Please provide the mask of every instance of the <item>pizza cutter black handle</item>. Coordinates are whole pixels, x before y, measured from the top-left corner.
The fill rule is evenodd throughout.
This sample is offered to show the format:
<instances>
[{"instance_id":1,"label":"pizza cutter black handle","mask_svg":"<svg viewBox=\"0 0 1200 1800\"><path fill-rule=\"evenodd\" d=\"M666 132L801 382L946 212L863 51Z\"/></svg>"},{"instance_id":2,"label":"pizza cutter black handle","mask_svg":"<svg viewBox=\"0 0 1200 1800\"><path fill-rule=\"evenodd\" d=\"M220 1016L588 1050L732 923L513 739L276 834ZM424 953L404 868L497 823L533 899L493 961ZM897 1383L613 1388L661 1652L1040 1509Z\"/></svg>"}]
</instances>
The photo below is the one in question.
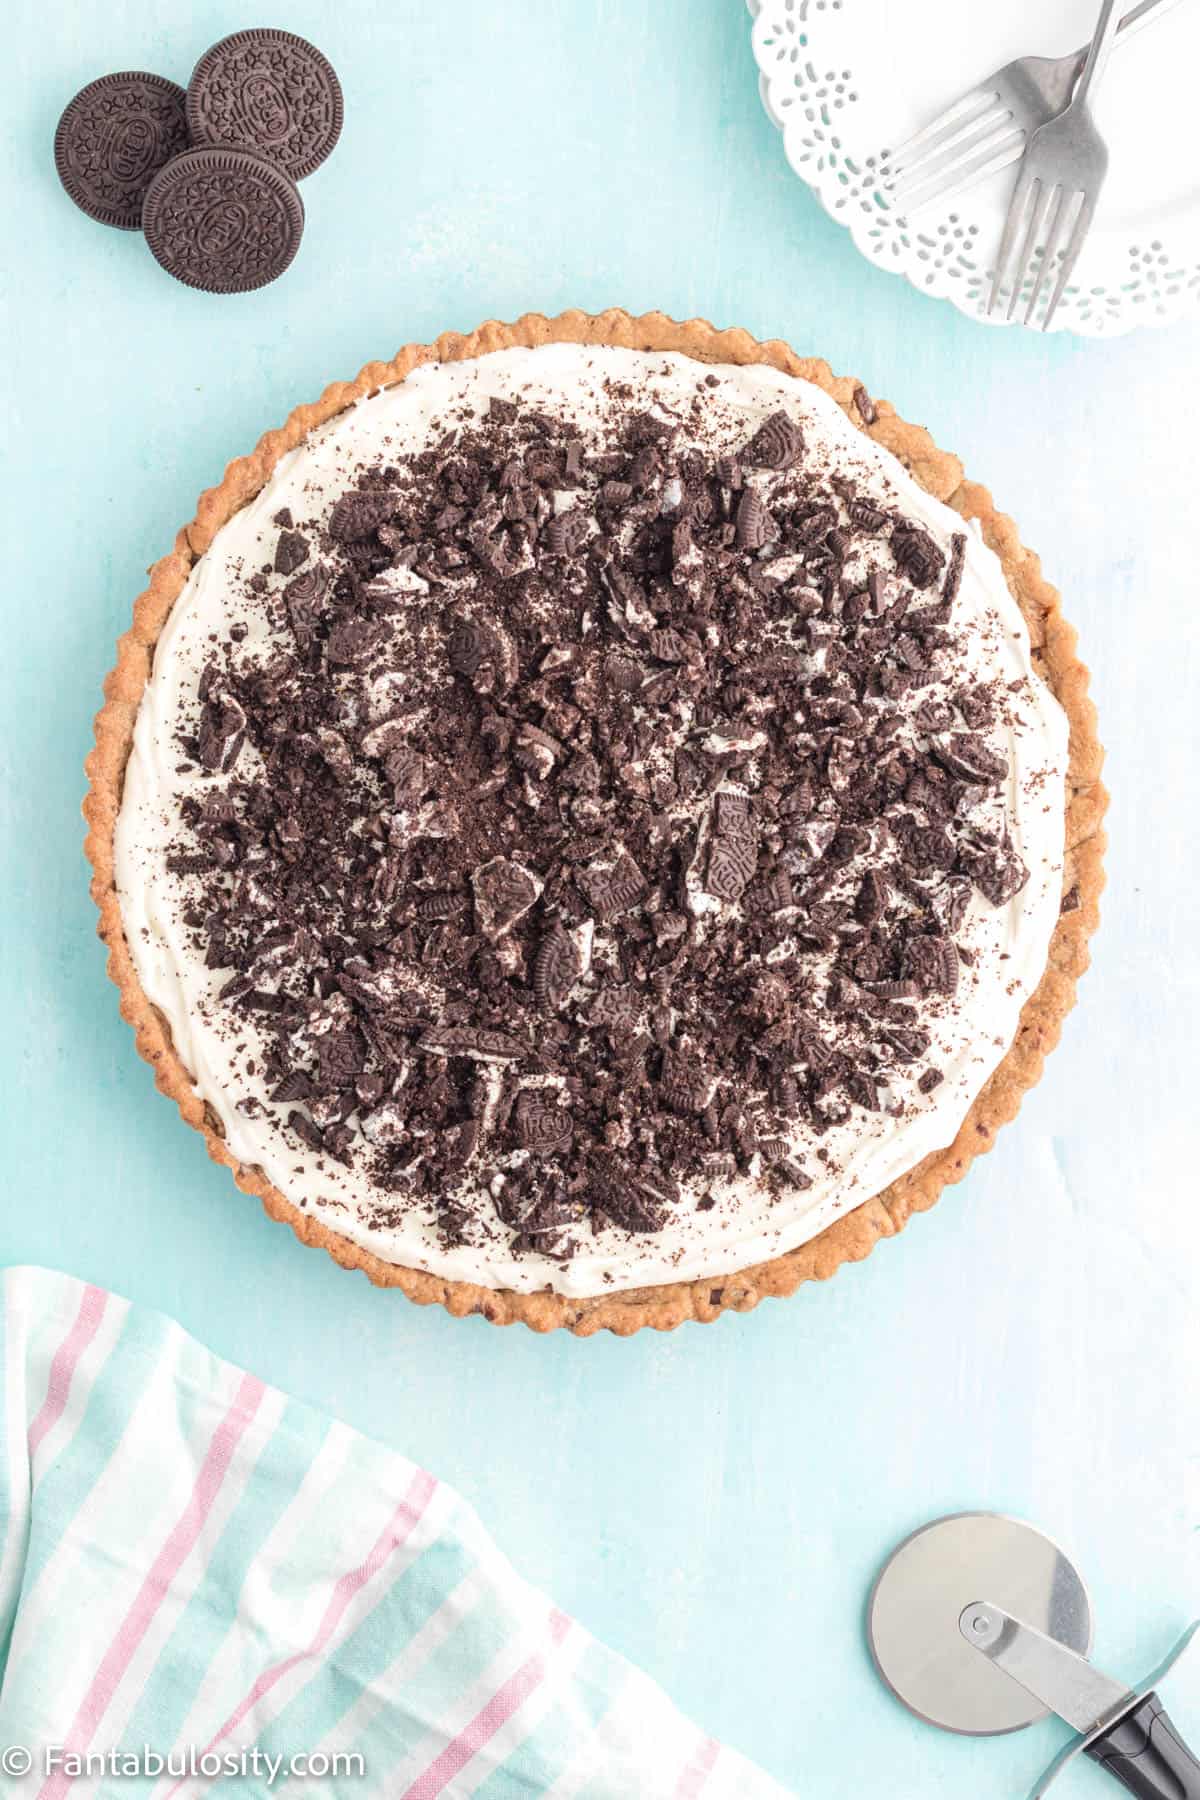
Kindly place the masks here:
<instances>
[{"instance_id":1,"label":"pizza cutter black handle","mask_svg":"<svg viewBox=\"0 0 1200 1800\"><path fill-rule=\"evenodd\" d=\"M1156 1693L1151 1693L1087 1748L1087 1755L1111 1772L1138 1800L1200 1800L1200 1763L1187 1747L1163 1707Z\"/></svg>"}]
</instances>

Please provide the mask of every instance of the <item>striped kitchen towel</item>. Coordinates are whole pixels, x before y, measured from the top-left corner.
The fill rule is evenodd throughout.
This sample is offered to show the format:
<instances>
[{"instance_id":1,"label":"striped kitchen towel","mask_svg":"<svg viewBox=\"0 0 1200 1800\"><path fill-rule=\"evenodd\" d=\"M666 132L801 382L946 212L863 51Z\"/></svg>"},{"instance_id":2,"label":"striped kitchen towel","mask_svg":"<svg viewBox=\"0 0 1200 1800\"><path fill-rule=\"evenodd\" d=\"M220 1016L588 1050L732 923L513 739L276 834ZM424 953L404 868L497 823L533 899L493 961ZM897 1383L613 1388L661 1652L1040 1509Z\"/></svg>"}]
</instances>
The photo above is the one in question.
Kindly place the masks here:
<instances>
[{"instance_id":1,"label":"striped kitchen towel","mask_svg":"<svg viewBox=\"0 0 1200 1800\"><path fill-rule=\"evenodd\" d=\"M115 1800L312 1794L328 1800L418 1800L470 1795L479 1800L786 1800L784 1789L687 1722L659 1689L521 1579L459 1496L403 1457L218 1359L168 1319L65 1276L29 1268L0 1277L0 1794L51 1800L86 1795Z\"/></svg>"}]
</instances>

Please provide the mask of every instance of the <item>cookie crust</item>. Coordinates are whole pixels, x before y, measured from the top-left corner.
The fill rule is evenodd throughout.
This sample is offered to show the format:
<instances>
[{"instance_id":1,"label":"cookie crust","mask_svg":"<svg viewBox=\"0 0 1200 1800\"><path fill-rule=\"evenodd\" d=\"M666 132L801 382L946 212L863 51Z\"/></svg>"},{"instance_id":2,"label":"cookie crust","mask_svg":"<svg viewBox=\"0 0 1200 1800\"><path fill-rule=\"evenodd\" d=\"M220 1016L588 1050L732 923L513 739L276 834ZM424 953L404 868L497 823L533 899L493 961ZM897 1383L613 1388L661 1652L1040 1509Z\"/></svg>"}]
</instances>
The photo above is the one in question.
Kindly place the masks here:
<instances>
[{"instance_id":1,"label":"cookie crust","mask_svg":"<svg viewBox=\"0 0 1200 1800\"><path fill-rule=\"evenodd\" d=\"M120 1008L162 1093L175 1101L185 1121L203 1134L210 1156L230 1169L239 1188L259 1198L270 1217L290 1225L301 1242L326 1250L342 1267L360 1269L375 1285L399 1288L417 1304L442 1304L453 1316L480 1315L497 1324L521 1322L540 1333L563 1327L583 1337L604 1329L625 1337L646 1326L667 1331L687 1320L711 1321L727 1310L749 1311L767 1296L784 1297L808 1280L826 1280L845 1262L860 1261L965 1175L974 1157L987 1151L1041 1074L1089 961L1088 940L1098 925L1108 796L1099 778L1103 759L1086 669L1076 654L1076 632L1062 616L1059 593L1043 579L1038 557L1023 547L1013 521L996 510L988 489L965 479L960 461L848 377L835 377L823 361L798 357L782 340L757 341L741 328L719 330L703 319L678 322L657 311L636 317L612 308L600 314L525 315L510 325L490 320L470 334L446 333L430 344L408 344L389 362L369 362L352 382L331 384L316 403L296 407L281 428L264 434L252 454L229 463L222 482L200 495L195 518L178 532L173 550L154 565L104 686L105 704L95 720L95 746L87 759L86 844L109 975L120 990ZM387 1262L328 1228L283 1196L257 1167L242 1164L226 1149L220 1120L197 1094L163 1016L143 992L127 943L115 882L114 835L138 707L150 674L156 641L192 569L226 521L259 492L280 459L317 427L376 390L396 385L422 362L463 360L505 348L534 347L556 341L678 352L704 363L766 364L830 393L855 425L892 452L926 490L978 525L998 558L1031 633L1034 666L1067 714L1070 729L1063 903L1040 984L1024 1005L1016 1039L973 1103L953 1143L792 1251L729 1275L580 1298L545 1290L527 1295L449 1279Z\"/></svg>"}]
</instances>

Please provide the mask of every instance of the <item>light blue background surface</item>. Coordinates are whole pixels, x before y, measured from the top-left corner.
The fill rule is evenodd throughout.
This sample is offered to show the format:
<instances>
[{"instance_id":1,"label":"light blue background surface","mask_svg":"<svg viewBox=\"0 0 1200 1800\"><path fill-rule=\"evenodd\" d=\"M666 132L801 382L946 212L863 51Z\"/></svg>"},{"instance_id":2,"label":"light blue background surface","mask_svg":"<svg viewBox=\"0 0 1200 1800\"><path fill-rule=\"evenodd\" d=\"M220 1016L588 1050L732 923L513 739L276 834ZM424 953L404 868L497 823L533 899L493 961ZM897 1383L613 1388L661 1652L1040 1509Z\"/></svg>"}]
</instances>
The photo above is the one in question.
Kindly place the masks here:
<instances>
[{"instance_id":1,"label":"light blue background surface","mask_svg":"<svg viewBox=\"0 0 1200 1800\"><path fill-rule=\"evenodd\" d=\"M349 113L337 156L304 186L309 225L301 254L283 281L253 296L213 300L170 283L136 236L104 230L73 209L55 182L50 147L59 109L82 83L112 68L150 68L182 79L214 38L259 20L231 0L184 5L15 0L2 121L7 196L4 533L2 1013L0 1260L55 1264L173 1313L217 1350L404 1449L469 1494L525 1573L665 1683L683 1706L806 1796L994 1800L1022 1793L1059 1741L1052 1726L990 1744L946 1738L908 1719L875 1682L862 1645L861 1610L871 1574L894 1540L934 1513L990 1505L1036 1519L1070 1548L1095 1587L1101 1657L1132 1677L1200 1606L1196 1189L1198 593L1193 532L1200 325L1103 344L984 330L864 263L791 174L758 103L742 0L403 0L278 5L270 19L316 39L341 71ZM1095 969L1044 1080L996 1151L929 1216L826 1287L668 1338L548 1340L415 1309L301 1248L234 1188L154 1090L104 978L80 848L81 768L102 678L145 572L225 464L298 401L406 340L535 309L613 304L709 316L823 355L930 428L997 492L1064 591L1095 673L1113 790L1111 878ZM1175 1710L1200 1736L1200 1674L1180 1675ZM1090 1768L1066 1792L1105 1791Z\"/></svg>"}]
</instances>

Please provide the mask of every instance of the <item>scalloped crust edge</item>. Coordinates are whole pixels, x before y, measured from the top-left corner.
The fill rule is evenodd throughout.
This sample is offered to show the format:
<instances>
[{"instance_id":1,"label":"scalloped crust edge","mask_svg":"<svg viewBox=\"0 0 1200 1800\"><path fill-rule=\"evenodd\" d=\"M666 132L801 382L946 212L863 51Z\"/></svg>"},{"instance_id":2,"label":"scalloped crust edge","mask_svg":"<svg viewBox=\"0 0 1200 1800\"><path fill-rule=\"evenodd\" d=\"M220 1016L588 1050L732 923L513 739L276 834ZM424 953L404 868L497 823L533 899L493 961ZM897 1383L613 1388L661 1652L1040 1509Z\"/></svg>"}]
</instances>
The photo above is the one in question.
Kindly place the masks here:
<instances>
[{"instance_id":1,"label":"scalloped crust edge","mask_svg":"<svg viewBox=\"0 0 1200 1800\"><path fill-rule=\"evenodd\" d=\"M315 404L297 406L280 429L265 433L252 454L229 463L222 481L199 497L195 518L178 532L173 550L153 566L104 687L105 704L95 720L95 746L84 764L90 787L83 806L99 935L108 948L108 973L120 991L120 1008L162 1093L175 1101L185 1122L203 1134L212 1160L228 1166L239 1189L260 1199L270 1217L288 1224L302 1243L324 1249L342 1267L361 1270L375 1285L400 1288L416 1304L440 1304L454 1316L480 1315L496 1324L523 1323L539 1333L563 1327L582 1337L603 1329L625 1337L644 1327L670 1331L686 1320L711 1321L726 1311L749 1312L765 1297L787 1297L808 1280L827 1280L843 1263L860 1261L965 1175L974 1158L992 1148L997 1130L1016 1115L1024 1093L1038 1081L1089 961L1088 940L1098 925L1107 794L1099 779L1103 759L1086 669L1076 655L1076 632L1062 616L1059 593L1043 579L1038 557L1022 546L1014 522L996 510L988 489L966 480L960 462L850 378L836 378L824 361L799 357L782 340L757 341L740 327L721 330L701 318L678 322L658 311L636 316L612 308L600 314L524 315L511 325L489 320L470 334L445 333L432 344L406 344L390 362L368 362L354 381L330 384ZM173 1044L168 1025L141 988L126 941L114 877L114 832L137 709L151 669L156 640L193 566L226 521L261 489L278 461L313 429L368 395L397 383L422 362L461 360L508 347L534 347L557 340L682 353L706 363L764 363L821 388L836 400L853 423L894 454L922 486L982 529L1030 628L1036 668L1063 706L1070 726L1064 892L1071 899L1052 936L1045 974L1023 1009L1014 1043L973 1103L954 1141L801 1246L764 1263L722 1276L586 1297L492 1289L388 1263L330 1229L284 1197L257 1167L242 1164L228 1153L217 1116L199 1096Z\"/></svg>"}]
</instances>

